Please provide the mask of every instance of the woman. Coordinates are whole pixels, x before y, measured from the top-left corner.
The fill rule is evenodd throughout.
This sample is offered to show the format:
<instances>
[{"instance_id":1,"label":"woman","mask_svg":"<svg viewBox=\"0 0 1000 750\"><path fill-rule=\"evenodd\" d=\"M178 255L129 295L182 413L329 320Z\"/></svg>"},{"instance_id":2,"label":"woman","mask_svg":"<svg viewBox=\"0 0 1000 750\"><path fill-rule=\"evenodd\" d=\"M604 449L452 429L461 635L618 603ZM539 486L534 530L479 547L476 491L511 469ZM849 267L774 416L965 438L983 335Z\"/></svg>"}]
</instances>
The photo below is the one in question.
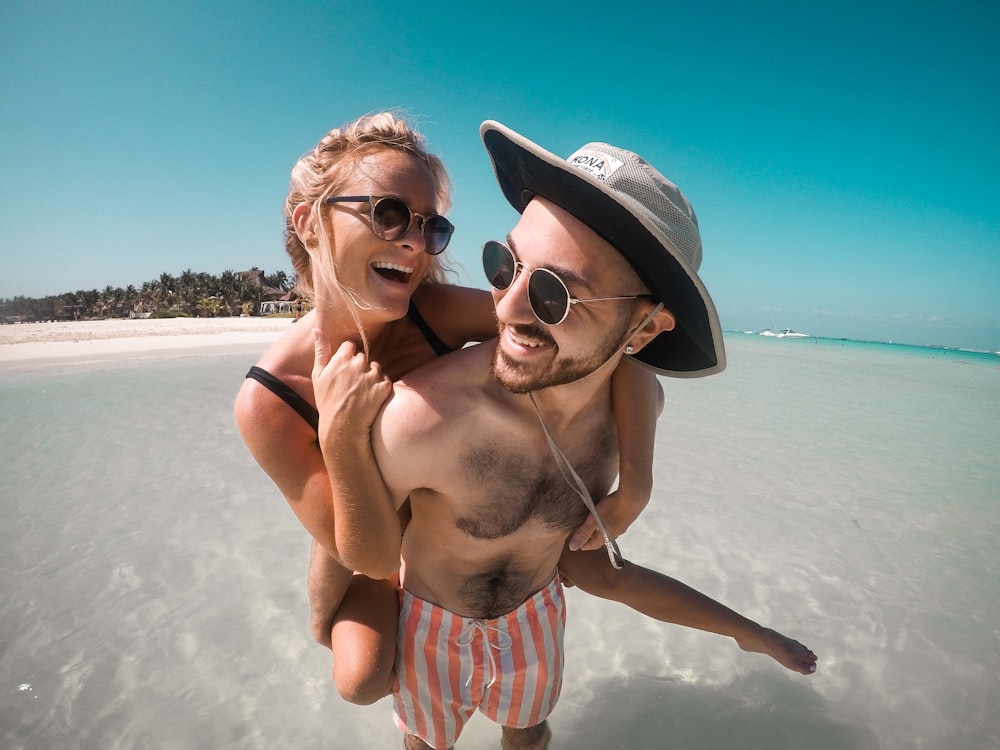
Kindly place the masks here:
<instances>
[{"instance_id":1,"label":"woman","mask_svg":"<svg viewBox=\"0 0 1000 750\"><path fill-rule=\"evenodd\" d=\"M286 245L298 278L299 290L314 307L262 356L238 395L235 408L239 429L254 457L273 480L314 540L310 582L314 637L334 650L334 679L341 695L352 702L369 703L391 692L397 606L396 584L389 570L382 581L353 575L350 564L365 553L368 539L393 535L373 534L335 522L334 505L365 500L341 496L337 476L358 467L327 466L319 446L328 440L360 440L366 419L370 426L394 379L438 355L497 334L490 294L443 283L445 269L439 258L454 229L443 215L449 204L448 179L441 161L425 149L422 137L392 114L369 115L329 133L294 166L285 205ZM654 376L638 367L623 364L615 375L615 402L622 458L619 491L601 505L612 536L623 532L648 501L651 485L652 445L660 391ZM574 547L593 548L602 545L591 520L574 535ZM323 354L317 364L317 352L336 351L328 368ZM400 523L397 518L381 518L379 524Z\"/></svg>"}]
</instances>

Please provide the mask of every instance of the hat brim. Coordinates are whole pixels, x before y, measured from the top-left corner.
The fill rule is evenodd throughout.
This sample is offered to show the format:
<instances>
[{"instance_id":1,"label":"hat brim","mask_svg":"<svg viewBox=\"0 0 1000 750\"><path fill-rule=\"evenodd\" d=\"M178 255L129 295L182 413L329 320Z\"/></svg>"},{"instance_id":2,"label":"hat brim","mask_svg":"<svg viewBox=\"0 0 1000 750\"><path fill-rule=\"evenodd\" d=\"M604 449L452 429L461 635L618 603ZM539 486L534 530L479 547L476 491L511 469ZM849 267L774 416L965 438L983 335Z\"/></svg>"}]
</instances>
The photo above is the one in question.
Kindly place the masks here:
<instances>
[{"instance_id":1,"label":"hat brim","mask_svg":"<svg viewBox=\"0 0 1000 750\"><path fill-rule=\"evenodd\" d=\"M566 160L548 152L498 122L486 121L481 125L481 137L493 164L499 185L508 201L520 214L534 195L546 198L585 223L625 257L657 300L662 302L676 320L675 329L662 333L632 357L659 374L676 377L702 377L722 371L725 367L725 356L721 329L714 303L697 274L666 237L642 216L632 211L620 195L586 172L571 166Z\"/></svg>"}]
</instances>

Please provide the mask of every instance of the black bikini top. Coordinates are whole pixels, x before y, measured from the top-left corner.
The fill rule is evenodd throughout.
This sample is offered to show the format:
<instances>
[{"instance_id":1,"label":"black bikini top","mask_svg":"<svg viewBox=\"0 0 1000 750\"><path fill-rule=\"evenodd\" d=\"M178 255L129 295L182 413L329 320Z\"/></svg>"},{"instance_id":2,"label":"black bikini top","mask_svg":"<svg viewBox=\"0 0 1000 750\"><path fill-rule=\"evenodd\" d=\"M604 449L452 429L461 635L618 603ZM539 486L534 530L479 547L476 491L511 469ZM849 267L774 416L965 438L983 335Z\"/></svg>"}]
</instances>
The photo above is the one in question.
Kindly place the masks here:
<instances>
[{"instance_id":1,"label":"black bikini top","mask_svg":"<svg viewBox=\"0 0 1000 750\"><path fill-rule=\"evenodd\" d=\"M408 309L407 316L416 326L420 331L428 343L438 356L442 356L454 350L440 339L421 315L411 300Z\"/></svg>"},{"instance_id":2,"label":"black bikini top","mask_svg":"<svg viewBox=\"0 0 1000 750\"><path fill-rule=\"evenodd\" d=\"M281 380L268 371L252 365L245 378L254 379L281 399L294 410L318 433L319 419L319 413L311 404Z\"/></svg>"},{"instance_id":3,"label":"black bikini top","mask_svg":"<svg viewBox=\"0 0 1000 750\"><path fill-rule=\"evenodd\" d=\"M319 424L319 412L299 394L278 378L268 371L252 365L245 378L254 379L281 399L294 410L317 432ZM407 314L408 318L416 325L428 343L438 356L454 351L438 337L423 318L411 300Z\"/></svg>"}]
</instances>

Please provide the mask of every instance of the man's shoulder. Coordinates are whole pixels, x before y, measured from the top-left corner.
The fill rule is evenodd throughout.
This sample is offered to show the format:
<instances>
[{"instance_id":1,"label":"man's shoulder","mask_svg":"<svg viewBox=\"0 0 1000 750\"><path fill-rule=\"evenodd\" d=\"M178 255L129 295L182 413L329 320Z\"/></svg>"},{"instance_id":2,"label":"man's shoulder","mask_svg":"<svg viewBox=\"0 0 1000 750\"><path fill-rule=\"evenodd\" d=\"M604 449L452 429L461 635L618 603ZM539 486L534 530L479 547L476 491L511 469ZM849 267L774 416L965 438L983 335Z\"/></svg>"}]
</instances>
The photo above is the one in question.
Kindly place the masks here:
<instances>
[{"instance_id":1,"label":"man's shoulder","mask_svg":"<svg viewBox=\"0 0 1000 750\"><path fill-rule=\"evenodd\" d=\"M474 437L483 418L483 409L487 402L482 385L484 381L478 370L485 369L485 378L490 378L488 357L484 361L481 353L470 347L441 358L408 374L394 385L393 393L378 417L372 433L372 444L386 484L399 497L417 488L430 488L437 492L445 492L454 483L458 467L455 463L463 445Z\"/></svg>"},{"instance_id":2,"label":"man's shoulder","mask_svg":"<svg viewBox=\"0 0 1000 750\"><path fill-rule=\"evenodd\" d=\"M470 346L442 357L408 374L395 383L393 394L380 414L378 430L385 441L398 447L420 444L423 451L440 442L454 443L462 440L476 430L476 424L485 420L494 403L489 396L495 382L490 371L493 347L488 344Z\"/></svg>"},{"instance_id":3,"label":"man's shoulder","mask_svg":"<svg viewBox=\"0 0 1000 750\"><path fill-rule=\"evenodd\" d=\"M495 339L479 344L473 344L435 359L408 373L398 380L396 384L398 390L427 395L438 393L448 389L458 392L472 394L482 390L492 377L490 367L495 349Z\"/></svg>"}]
</instances>

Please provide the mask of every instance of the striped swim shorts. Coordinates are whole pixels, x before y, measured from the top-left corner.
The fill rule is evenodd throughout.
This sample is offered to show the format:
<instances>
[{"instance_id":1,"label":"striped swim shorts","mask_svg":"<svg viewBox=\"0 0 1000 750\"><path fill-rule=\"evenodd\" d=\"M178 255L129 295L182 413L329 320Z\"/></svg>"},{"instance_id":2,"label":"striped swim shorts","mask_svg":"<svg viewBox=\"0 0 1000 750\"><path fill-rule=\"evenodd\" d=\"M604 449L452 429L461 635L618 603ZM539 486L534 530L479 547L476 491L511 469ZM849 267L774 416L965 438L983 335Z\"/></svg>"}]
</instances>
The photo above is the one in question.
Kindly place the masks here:
<instances>
[{"instance_id":1,"label":"striped swim shorts","mask_svg":"<svg viewBox=\"0 0 1000 750\"><path fill-rule=\"evenodd\" d=\"M394 691L394 719L402 732L415 735L432 747L442 750L454 744L471 715L477 710L504 727L526 728L540 723L552 712L558 699L562 682L565 597L557 575L546 587L538 591L515 610L498 618L485 620L461 617L402 590L396 656L397 680Z\"/></svg>"}]
</instances>

